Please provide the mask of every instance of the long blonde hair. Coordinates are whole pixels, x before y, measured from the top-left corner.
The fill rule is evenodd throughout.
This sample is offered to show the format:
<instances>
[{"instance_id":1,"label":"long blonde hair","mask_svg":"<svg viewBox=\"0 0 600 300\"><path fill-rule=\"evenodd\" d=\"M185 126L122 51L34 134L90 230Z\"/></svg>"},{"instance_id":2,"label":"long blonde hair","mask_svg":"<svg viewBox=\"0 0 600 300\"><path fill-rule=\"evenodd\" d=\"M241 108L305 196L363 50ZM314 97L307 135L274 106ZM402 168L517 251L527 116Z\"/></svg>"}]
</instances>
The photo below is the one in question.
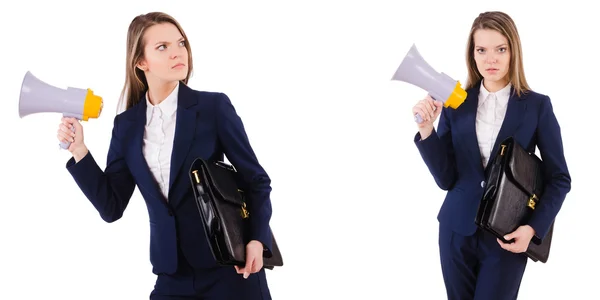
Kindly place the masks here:
<instances>
[{"instance_id":1,"label":"long blonde hair","mask_svg":"<svg viewBox=\"0 0 600 300\"><path fill-rule=\"evenodd\" d=\"M136 67L140 60L143 59L145 46L144 35L146 30L151 26L164 23L170 23L177 27L178 30L186 41L185 45L188 52L188 63L189 71L183 83L187 84L193 70L193 63L191 50L189 41L184 31L178 22L171 16L165 13L159 12L153 12L136 16L129 25L127 36L126 69L126 79L121 93L118 107L121 107L125 101L125 111L138 103L148 88L148 84L144 72Z\"/></svg>"},{"instance_id":2,"label":"long blonde hair","mask_svg":"<svg viewBox=\"0 0 600 300\"><path fill-rule=\"evenodd\" d=\"M530 90L530 88L526 80L523 65L523 58L520 37L515 24L511 17L507 13L496 11L482 13L473 21L466 49L466 59L468 70L468 77L465 84L465 89L473 88L483 77L479 72L474 57L474 35L477 30L482 29L489 29L497 31L507 38L509 46L509 50L511 54L510 59L508 76L509 80L518 96L520 96Z\"/></svg>"}]
</instances>

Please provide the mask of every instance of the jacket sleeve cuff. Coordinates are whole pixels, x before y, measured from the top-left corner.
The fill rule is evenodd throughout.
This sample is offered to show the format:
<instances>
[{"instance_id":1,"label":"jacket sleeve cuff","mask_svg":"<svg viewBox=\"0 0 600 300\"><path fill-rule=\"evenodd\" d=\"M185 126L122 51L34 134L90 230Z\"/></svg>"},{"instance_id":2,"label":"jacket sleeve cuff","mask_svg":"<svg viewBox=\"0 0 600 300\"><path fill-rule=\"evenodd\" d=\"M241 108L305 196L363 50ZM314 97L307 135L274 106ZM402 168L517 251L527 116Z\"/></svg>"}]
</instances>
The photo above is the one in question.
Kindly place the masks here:
<instances>
[{"instance_id":1,"label":"jacket sleeve cuff","mask_svg":"<svg viewBox=\"0 0 600 300\"><path fill-rule=\"evenodd\" d=\"M271 231L269 226L262 224L254 224L251 236L251 240L257 240L263 244L264 250L263 256L268 257L272 257L272 242L273 240Z\"/></svg>"},{"instance_id":2,"label":"jacket sleeve cuff","mask_svg":"<svg viewBox=\"0 0 600 300\"><path fill-rule=\"evenodd\" d=\"M84 174L88 172L91 168L98 167L90 151L78 162L75 162L74 158L72 157L67 161L66 166L67 170L71 173L72 176L76 177Z\"/></svg>"},{"instance_id":3,"label":"jacket sleeve cuff","mask_svg":"<svg viewBox=\"0 0 600 300\"><path fill-rule=\"evenodd\" d=\"M534 237L533 238L534 243L539 244L546 236L553 222L550 218L545 218L540 215L536 215L534 212L531 219L528 223L528 225L532 227L534 229L535 233Z\"/></svg>"},{"instance_id":4,"label":"jacket sleeve cuff","mask_svg":"<svg viewBox=\"0 0 600 300\"><path fill-rule=\"evenodd\" d=\"M432 147L439 147L440 140L435 129L433 129L432 133L425 139L422 140L419 132L416 133L414 138L414 142L420 152L423 153L423 150L428 149Z\"/></svg>"}]
</instances>

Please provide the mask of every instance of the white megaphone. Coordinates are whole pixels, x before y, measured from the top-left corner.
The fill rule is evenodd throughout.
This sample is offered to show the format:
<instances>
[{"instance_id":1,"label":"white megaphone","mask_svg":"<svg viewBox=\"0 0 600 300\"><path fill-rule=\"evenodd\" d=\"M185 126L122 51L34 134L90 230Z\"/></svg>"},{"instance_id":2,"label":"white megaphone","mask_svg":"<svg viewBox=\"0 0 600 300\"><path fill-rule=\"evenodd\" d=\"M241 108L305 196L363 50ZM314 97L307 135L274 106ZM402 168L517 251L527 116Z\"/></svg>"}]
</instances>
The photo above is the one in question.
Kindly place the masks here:
<instances>
[{"instance_id":1,"label":"white megaphone","mask_svg":"<svg viewBox=\"0 0 600 300\"><path fill-rule=\"evenodd\" d=\"M466 91L462 88L460 82L453 79L444 73L439 73L432 68L422 57L413 43L409 51L394 74L392 80L402 81L418 87L428 92L431 97L437 101L442 101L445 107L458 108L464 101L467 95ZM421 116L415 113L415 120L418 124L422 122Z\"/></svg>"},{"instance_id":2,"label":"white megaphone","mask_svg":"<svg viewBox=\"0 0 600 300\"><path fill-rule=\"evenodd\" d=\"M22 83L19 102L19 114L20 118L36 113L43 113L48 112L61 113L66 117L73 117L86 122L89 118L98 118L101 113L103 105L103 101L101 97L94 95L92 89L84 89L69 87L66 90L49 85L37 78L28 71L25 75ZM61 149L68 149L70 142L60 142Z\"/></svg>"}]
</instances>

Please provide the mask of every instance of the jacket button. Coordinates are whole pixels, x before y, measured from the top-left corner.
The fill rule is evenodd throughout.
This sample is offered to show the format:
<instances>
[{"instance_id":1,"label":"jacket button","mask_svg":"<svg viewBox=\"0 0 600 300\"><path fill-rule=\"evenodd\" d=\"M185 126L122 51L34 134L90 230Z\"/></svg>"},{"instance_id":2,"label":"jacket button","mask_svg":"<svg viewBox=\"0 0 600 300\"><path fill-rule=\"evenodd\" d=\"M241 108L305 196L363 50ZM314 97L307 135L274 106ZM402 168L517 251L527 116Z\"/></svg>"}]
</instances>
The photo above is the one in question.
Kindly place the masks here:
<instances>
[{"instance_id":1,"label":"jacket button","mask_svg":"<svg viewBox=\"0 0 600 300\"><path fill-rule=\"evenodd\" d=\"M481 181L481 186L482 188L485 187L485 181Z\"/></svg>"}]
</instances>

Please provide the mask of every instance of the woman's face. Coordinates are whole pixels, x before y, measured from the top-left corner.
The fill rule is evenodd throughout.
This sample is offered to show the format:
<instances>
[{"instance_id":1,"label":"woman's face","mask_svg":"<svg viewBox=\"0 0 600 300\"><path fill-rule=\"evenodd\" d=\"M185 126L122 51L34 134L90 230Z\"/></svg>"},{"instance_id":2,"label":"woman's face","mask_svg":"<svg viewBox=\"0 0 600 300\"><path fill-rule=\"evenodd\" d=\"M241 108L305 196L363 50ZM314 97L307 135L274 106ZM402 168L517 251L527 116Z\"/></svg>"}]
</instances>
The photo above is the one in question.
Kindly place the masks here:
<instances>
[{"instance_id":1,"label":"woman's face","mask_svg":"<svg viewBox=\"0 0 600 300\"><path fill-rule=\"evenodd\" d=\"M164 23L150 26L144 34L144 57L137 66L144 70L148 79L154 81L170 82L184 80L187 76L189 68L188 65L188 51L186 47L186 42L176 26L170 23Z\"/></svg>"},{"instance_id":2,"label":"woman's face","mask_svg":"<svg viewBox=\"0 0 600 300\"><path fill-rule=\"evenodd\" d=\"M485 29L479 29L474 34L474 59L479 73L483 76L485 84L492 84L498 89L502 88L508 83L509 79L508 75L509 73L511 53L510 52L508 41L501 33L495 30Z\"/></svg>"}]
</instances>

